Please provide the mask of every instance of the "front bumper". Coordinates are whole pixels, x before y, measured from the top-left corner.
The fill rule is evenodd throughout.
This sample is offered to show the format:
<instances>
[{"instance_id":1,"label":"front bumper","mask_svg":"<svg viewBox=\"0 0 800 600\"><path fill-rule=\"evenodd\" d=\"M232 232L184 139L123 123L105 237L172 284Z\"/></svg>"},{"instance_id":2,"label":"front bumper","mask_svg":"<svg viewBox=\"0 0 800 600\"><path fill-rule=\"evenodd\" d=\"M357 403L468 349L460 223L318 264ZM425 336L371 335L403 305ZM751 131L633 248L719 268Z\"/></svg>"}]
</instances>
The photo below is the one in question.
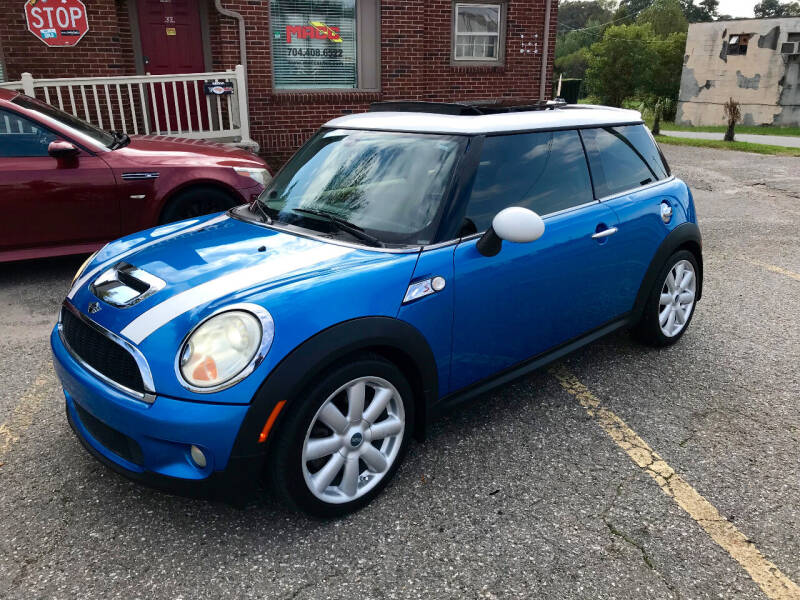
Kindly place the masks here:
<instances>
[{"instance_id":1,"label":"front bumper","mask_svg":"<svg viewBox=\"0 0 800 600\"><path fill-rule=\"evenodd\" d=\"M115 471L138 482L173 493L184 495L238 501L257 488L263 463L263 455L231 457L231 452L248 409L248 405L228 405L191 402L158 396L151 405L126 395L103 382L85 369L73 358L54 329L50 337L55 369L64 389L67 418L80 441L92 455ZM197 466L189 454L192 445L200 447L208 462L204 468Z\"/></svg>"}]
</instances>

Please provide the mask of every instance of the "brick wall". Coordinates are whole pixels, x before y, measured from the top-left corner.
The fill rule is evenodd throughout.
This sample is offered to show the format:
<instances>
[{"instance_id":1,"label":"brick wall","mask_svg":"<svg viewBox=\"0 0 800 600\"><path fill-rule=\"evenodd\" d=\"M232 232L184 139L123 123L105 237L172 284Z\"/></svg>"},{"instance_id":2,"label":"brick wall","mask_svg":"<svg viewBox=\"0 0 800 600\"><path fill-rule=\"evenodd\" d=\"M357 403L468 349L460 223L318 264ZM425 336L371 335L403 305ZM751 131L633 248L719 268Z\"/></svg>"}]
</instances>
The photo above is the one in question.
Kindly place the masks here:
<instances>
[{"instance_id":1,"label":"brick wall","mask_svg":"<svg viewBox=\"0 0 800 600\"><path fill-rule=\"evenodd\" d=\"M27 30L23 0L0 0L0 43L2 47L8 80L18 80L22 72L30 72L35 78L105 76L135 74L135 68L127 6L126 0L86 0L89 31L75 47L65 48L52 48L47 46Z\"/></svg>"},{"instance_id":2,"label":"brick wall","mask_svg":"<svg viewBox=\"0 0 800 600\"><path fill-rule=\"evenodd\" d=\"M273 92L270 47L269 0L223 0L223 6L243 14L246 24L249 93L252 135L271 166L277 168L325 121L350 112L365 111L371 101L410 99L434 101L486 100L499 98L521 100L538 98L545 8L545 0L509 0L504 65L495 67L451 67L451 38L452 0L381 0L381 91L375 93L346 91L331 93ZM210 19L215 68L231 69L239 61L236 22L213 12ZM551 9L550 54L546 91L551 91L552 56L557 20L557 1L553 0ZM520 53L522 43L538 42L539 53Z\"/></svg>"},{"instance_id":3,"label":"brick wall","mask_svg":"<svg viewBox=\"0 0 800 600\"><path fill-rule=\"evenodd\" d=\"M522 100L538 98L544 20L545 0L509 0L507 18L504 65L495 67L455 67L450 65L452 0L381 0L381 92L362 92L310 93L273 91L270 49L269 0L223 0L223 6L243 14L246 26L250 117L252 135L271 166L276 169L325 121L349 112L365 111L372 101L406 99L450 101L504 98ZM48 48L26 30L22 0L0 0L0 44L3 48L8 79L17 79L22 71L29 71L36 77L81 76L134 74L135 69L127 0L93 0L87 3L90 30L75 48ZM240 60L236 20L218 14L209 0L209 35L214 70L232 69ZM551 90L552 56L557 16L557 0L553 0L551 19L551 47L546 90ZM539 53L520 53L521 45L533 41L538 43Z\"/></svg>"}]
</instances>

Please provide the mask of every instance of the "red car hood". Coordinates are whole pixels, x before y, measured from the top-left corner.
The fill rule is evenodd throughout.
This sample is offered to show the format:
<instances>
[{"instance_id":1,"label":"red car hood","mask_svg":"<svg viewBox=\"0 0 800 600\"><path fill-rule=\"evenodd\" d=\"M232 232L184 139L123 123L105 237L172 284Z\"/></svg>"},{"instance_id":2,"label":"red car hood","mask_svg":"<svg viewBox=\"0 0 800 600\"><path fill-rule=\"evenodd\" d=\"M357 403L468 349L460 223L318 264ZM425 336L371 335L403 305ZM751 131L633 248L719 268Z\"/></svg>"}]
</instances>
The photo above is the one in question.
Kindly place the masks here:
<instances>
[{"instance_id":1,"label":"red car hood","mask_svg":"<svg viewBox=\"0 0 800 600\"><path fill-rule=\"evenodd\" d=\"M192 139L151 135L132 136L129 145L104 155L110 164L116 162L116 158L123 159L127 163L131 162L151 165L168 165L197 166L201 164L227 166L242 166L266 168L266 163L256 155L241 149L224 144Z\"/></svg>"}]
</instances>

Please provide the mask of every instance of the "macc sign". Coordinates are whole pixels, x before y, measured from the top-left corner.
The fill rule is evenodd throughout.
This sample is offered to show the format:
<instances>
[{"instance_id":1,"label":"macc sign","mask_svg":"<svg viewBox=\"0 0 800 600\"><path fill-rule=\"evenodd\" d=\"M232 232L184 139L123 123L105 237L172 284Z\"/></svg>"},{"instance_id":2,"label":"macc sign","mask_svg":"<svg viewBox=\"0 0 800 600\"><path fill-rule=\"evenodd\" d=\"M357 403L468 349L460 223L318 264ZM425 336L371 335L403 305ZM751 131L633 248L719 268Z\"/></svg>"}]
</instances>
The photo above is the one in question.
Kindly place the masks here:
<instances>
[{"instance_id":1,"label":"macc sign","mask_svg":"<svg viewBox=\"0 0 800 600\"><path fill-rule=\"evenodd\" d=\"M81 0L25 0L25 12L28 29L45 44L52 47L68 47L75 46L89 30L86 7Z\"/></svg>"}]
</instances>

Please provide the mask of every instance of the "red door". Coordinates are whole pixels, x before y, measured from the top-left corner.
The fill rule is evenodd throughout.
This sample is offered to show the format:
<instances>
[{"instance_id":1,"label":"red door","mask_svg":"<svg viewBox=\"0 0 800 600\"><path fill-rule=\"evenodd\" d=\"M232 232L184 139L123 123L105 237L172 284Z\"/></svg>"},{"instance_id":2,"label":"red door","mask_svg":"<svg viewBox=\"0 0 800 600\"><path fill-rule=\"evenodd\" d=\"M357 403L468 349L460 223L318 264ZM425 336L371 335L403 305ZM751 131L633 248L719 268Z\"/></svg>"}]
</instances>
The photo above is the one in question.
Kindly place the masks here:
<instances>
[{"instance_id":1,"label":"red door","mask_svg":"<svg viewBox=\"0 0 800 600\"><path fill-rule=\"evenodd\" d=\"M137 0L137 5L140 35L146 73L156 75L205 72L200 16L197 0ZM189 99L190 115L186 114L183 82L165 84L163 91L160 84L154 86L155 102L153 120L158 119L159 129L172 131L197 129L196 99L200 101L200 107L205 106L202 84L187 84ZM148 101L153 105L152 94ZM164 94L166 98L166 111L164 105ZM177 111L175 99L177 93Z\"/></svg>"},{"instance_id":2,"label":"red door","mask_svg":"<svg viewBox=\"0 0 800 600\"><path fill-rule=\"evenodd\" d=\"M0 177L2 193L0 200L0 253L6 250L21 250L49 246L70 246L89 245L119 237L120 231L119 198L113 173L105 161L82 150L75 160L59 160L48 155L49 142L65 138L12 111L0 109Z\"/></svg>"}]
</instances>

